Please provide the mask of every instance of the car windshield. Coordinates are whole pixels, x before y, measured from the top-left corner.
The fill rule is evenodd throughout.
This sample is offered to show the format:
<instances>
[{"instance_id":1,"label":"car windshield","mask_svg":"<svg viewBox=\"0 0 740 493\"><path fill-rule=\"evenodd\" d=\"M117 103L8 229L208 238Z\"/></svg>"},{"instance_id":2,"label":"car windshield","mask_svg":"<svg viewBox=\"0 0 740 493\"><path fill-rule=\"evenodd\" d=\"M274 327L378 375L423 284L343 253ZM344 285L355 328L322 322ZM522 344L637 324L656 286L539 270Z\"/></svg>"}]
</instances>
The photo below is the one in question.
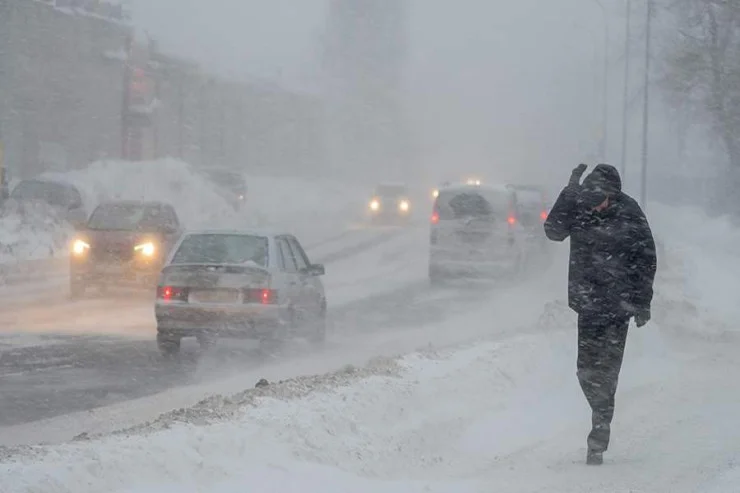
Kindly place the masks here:
<instances>
[{"instance_id":1,"label":"car windshield","mask_svg":"<svg viewBox=\"0 0 740 493\"><path fill-rule=\"evenodd\" d=\"M67 193L67 188L63 185L58 183L33 180L27 180L19 183L14 189L11 194L11 198L20 201L37 201L44 202L53 206L67 206L70 202L70 197Z\"/></svg>"},{"instance_id":2,"label":"car windshield","mask_svg":"<svg viewBox=\"0 0 740 493\"><path fill-rule=\"evenodd\" d=\"M490 217L499 213L507 214L509 205L508 194L504 192L492 192L465 191L461 192L453 192L441 193L437 200L437 207L440 219L483 218Z\"/></svg>"},{"instance_id":3,"label":"car windshield","mask_svg":"<svg viewBox=\"0 0 740 493\"><path fill-rule=\"evenodd\" d=\"M378 185L375 191L375 195L381 197L401 197L407 195L407 190L405 186L401 185Z\"/></svg>"},{"instance_id":4,"label":"car windshield","mask_svg":"<svg viewBox=\"0 0 740 493\"><path fill-rule=\"evenodd\" d=\"M147 211L148 207L137 204L101 204L93 212L88 222L87 227L94 230L110 230L131 231L139 228Z\"/></svg>"},{"instance_id":5,"label":"car windshield","mask_svg":"<svg viewBox=\"0 0 740 493\"><path fill-rule=\"evenodd\" d=\"M263 267L268 266L268 238L260 236L233 234L194 234L186 237L173 256L171 264L242 264L251 262Z\"/></svg>"}]
</instances>

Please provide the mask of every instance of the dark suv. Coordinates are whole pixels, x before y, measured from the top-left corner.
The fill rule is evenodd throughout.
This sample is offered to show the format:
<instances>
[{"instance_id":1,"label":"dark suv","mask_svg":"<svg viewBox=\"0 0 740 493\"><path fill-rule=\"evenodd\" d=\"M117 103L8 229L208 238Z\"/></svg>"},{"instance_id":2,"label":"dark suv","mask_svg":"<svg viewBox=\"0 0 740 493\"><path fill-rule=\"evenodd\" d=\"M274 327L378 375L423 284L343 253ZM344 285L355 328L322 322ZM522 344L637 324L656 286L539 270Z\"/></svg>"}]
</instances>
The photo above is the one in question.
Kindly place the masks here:
<instances>
[{"instance_id":1,"label":"dark suv","mask_svg":"<svg viewBox=\"0 0 740 493\"><path fill-rule=\"evenodd\" d=\"M101 287L122 286L155 287L162 266L171 248L181 234L181 225L174 208L169 204L157 202L115 201L103 203L97 206L83 228L78 231L70 252L70 290L73 298L82 297L89 286Z\"/></svg>"}]
</instances>

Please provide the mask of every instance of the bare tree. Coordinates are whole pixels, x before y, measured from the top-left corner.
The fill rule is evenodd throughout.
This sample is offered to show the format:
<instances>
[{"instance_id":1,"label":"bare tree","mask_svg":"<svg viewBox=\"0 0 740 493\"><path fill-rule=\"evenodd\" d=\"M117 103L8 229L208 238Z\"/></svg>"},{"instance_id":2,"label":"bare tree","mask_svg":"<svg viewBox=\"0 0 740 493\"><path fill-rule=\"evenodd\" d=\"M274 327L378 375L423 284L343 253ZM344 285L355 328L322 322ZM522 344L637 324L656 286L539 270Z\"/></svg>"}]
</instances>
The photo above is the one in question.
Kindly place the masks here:
<instances>
[{"instance_id":1,"label":"bare tree","mask_svg":"<svg viewBox=\"0 0 740 493\"><path fill-rule=\"evenodd\" d=\"M679 24L667 63L667 73L663 81L669 101L674 107L705 118L711 129L711 133L718 138L726 153L729 166L726 183L735 191L740 183L740 0L673 0L670 5Z\"/></svg>"}]
</instances>

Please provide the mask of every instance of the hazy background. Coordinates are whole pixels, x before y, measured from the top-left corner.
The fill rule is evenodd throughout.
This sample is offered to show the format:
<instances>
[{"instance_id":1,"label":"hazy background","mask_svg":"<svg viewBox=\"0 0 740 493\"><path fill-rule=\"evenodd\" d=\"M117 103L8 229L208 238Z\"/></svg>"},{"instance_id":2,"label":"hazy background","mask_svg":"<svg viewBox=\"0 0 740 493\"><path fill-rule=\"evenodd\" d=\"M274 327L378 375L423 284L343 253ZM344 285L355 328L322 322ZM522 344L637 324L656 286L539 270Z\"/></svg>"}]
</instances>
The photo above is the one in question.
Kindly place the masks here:
<instances>
[{"instance_id":1,"label":"hazy background","mask_svg":"<svg viewBox=\"0 0 740 493\"><path fill-rule=\"evenodd\" d=\"M413 143L415 177L433 182L471 172L480 173L490 180L550 181L559 185L577 162L596 162L602 122L601 97L605 19L599 5L594 0L520 0L513 2L482 0L411 0L407 25L408 55L402 97ZM160 41L163 49L192 58L215 71L232 77L273 79L288 87L318 93L322 92L321 41L327 17L328 0L133 0L134 22ZM607 160L618 166L621 159L621 141L624 46L624 3L604 0L608 15L609 43L609 136ZM628 190L638 194L641 141L641 86L643 70L644 30L641 7L635 4L633 25L632 102L629 119ZM651 181L659 186L662 170L675 168L676 139L666 124L666 115L656 94L651 109ZM655 27L659 34L666 17Z\"/></svg>"}]
</instances>

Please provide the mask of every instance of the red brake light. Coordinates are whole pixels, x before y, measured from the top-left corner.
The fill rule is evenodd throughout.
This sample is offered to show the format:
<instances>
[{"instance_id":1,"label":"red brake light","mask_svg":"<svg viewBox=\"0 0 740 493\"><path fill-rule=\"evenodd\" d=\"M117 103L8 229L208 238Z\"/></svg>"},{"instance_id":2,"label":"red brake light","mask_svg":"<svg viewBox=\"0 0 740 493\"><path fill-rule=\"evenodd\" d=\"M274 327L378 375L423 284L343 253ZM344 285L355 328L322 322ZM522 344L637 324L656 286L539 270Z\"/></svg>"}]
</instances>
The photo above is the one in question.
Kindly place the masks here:
<instances>
[{"instance_id":1,"label":"red brake light","mask_svg":"<svg viewBox=\"0 0 740 493\"><path fill-rule=\"evenodd\" d=\"M187 301L187 291L185 288L181 288L170 286L159 286L157 289L157 298L164 301Z\"/></svg>"},{"instance_id":2,"label":"red brake light","mask_svg":"<svg viewBox=\"0 0 740 493\"><path fill-rule=\"evenodd\" d=\"M540 216L543 221L547 219L548 215L548 211L545 210L541 212L541 216Z\"/></svg>"},{"instance_id":3,"label":"red brake light","mask_svg":"<svg viewBox=\"0 0 740 493\"><path fill-rule=\"evenodd\" d=\"M514 225L517 221L515 217L513 216L509 216L507 220L508 224L510 225Z\"/></svg>"},{"instance_id":4,"label":"red brake light","mask_svg":"<svg viewBox=\"0 0 740 493\"><path fill-rule=\"evenodd\" d=\"M254 288L245 290L244 303L258 303L266 305L273 304L277 303L277 291L271 289Z\"/></svg>"},{"instance_id":5,"label":"red brake light","mask_svg":"<svg viewBox=\"0 0 740 493\"><path fill-rule=\"evenodd\" d=\"M436 211L432 213L431 220L432 224L437 224L439 221L439 215Z\"/></svg>"}]
</instances>

